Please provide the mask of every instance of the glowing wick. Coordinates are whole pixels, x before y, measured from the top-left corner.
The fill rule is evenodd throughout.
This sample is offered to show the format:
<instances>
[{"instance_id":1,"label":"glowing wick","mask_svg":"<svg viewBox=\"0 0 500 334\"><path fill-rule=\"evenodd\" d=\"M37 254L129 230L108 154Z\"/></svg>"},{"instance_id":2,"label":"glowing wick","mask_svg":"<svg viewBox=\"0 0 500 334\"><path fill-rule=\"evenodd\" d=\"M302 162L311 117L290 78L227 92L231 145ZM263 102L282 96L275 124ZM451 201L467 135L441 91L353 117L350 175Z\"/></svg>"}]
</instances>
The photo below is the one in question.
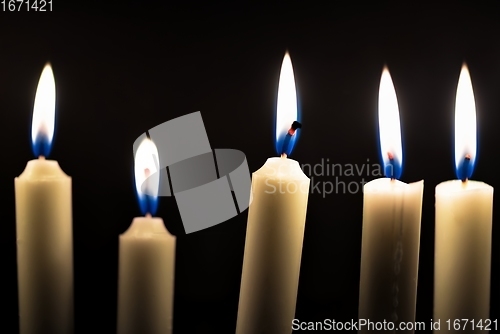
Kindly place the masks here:
<instances>
[{"instance_id":1,"label":"glowing wick","mask_svg":"<svg viewBox=\"0 0 500 334\"><path fill-rule=\"evenodd\" d=\"M297 121L294 121L291 126L287 133L287 134L283 143L282 152L281 157L285 157L286 159L287 155L286 152L288 151L288 147L292 136L295 134L296 130L302 127L302 124Z\"/></svg>"},{"instance_id":2,"label":"glowing wick","mask_svg":"<svg viewBox=\"0 0 500 334\"><path fill-rule=\"evenodd\" d=\"M467 176L470 168L471 168L470 163L471 159L471 155L470 154L466 154L465 156L462 171L463 169L463 175L461 179L464 184L466 182L468 178Z\"/></svg>"},{"instance_id":3,"label":"glowing wick","mask_svg":"<svg viewBox=\"0 0 500 334\"><path fill-rule=\"evenodd\" d=\"M394 157L393 153L389 152L388 151L387 155L390 162L391 176L389 177L393 180L395 179L394 172Z\"/></svg>"}]
</instances>

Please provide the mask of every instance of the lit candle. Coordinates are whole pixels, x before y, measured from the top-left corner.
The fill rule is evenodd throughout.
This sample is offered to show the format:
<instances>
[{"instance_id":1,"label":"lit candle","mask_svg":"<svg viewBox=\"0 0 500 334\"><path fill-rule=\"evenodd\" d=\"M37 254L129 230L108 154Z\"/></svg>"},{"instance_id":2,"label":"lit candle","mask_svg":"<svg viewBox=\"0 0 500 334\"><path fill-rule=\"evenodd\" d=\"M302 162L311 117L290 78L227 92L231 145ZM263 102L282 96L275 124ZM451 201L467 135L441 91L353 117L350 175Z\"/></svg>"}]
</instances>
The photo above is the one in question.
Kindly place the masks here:
<instances>
[{"instance_id":1,"label":"lit candle","mask_svg":"<svg viewBox=\"0 0 500 334\"><path fill-rule=\"evenodd\" d=\"M379 93L379 124L380 146L386 179L380 178L364 184L364 196L362 246L360 279L359 318L374 322L391 322L397 330L400 322L413 322L415 318L420 233L423 186L423 181L407 184L398 180L401 175L403 160L399 111L397 97L389 71L386 66L382 74ZM363 333L375 330L364 325L359 332Z\"/></svg>"},{"instance_id":2,"label":"lit candle","mask_svg":"<svg viewBox=\"0 0 500 334\"><path fill-rule=\"evenodd\" d=\"M16 223L20 333L25 334L67 334L73 332L73 256L72 233L72 179L62 171L57 161L46 159L50 152L54 132L55 120L55 81L50 64L46 64L41 75L35 97L32 126L32 145L35 156L39 159L29 161L23 173L15 179Z\"/></svg>"},{"instance_id":3,"label":"lit candle","mask_svg":"<svg viewBox=\"0 0 500 334\"><path fill-rule=\"evenodd\" d=\"M284 57L280 77L277 103L276 146L279 157L268 159L264 166L253 173L251 196L248 217L236 334L267 334L291 334L295 312L301 257L310 180L302 171L297 161L287 158L291 151L296 140L296 130L301 126L297 121L297 102L292 64L288 52Z\"/></svg>"},{"instance_id":4,"label":"lit candle","mask_svg":"<svg viewBox=\"0 0 500 334\"><path fill-rule=\"evenodd\" d=\"M455 157L457 180L443 182L436 187L435 194L436 198L434 290L434 321L440 320L441 331L454 330L473 332L483 332L489 318L490 304L490 280L492 228L493 188L485 183L469 180L472 174L476 158L476 109L470 74L464 63L459 79L456 96L455 113ZM457 323L454 319L469 319L468 324L461 320Z\"/></svg>"},{"instance_id":5,"label":"lit candle","mask_svg":"<svg viewBox=\"0 0 500 334\"><path fill-rule=\"evenodd\" d=\"M156 213L159 187L159 164L157 147L150 139L145 138L137 149L135 159L135 179L138 198L141 210L145 217L135 218L127 231L120 235L119 242L118 320L117 329L118 334L168 334L172 332L173 299L174 287L174 270L176 238L168 232L161 218L151 217Z\"/></svg>"}]
</instances>

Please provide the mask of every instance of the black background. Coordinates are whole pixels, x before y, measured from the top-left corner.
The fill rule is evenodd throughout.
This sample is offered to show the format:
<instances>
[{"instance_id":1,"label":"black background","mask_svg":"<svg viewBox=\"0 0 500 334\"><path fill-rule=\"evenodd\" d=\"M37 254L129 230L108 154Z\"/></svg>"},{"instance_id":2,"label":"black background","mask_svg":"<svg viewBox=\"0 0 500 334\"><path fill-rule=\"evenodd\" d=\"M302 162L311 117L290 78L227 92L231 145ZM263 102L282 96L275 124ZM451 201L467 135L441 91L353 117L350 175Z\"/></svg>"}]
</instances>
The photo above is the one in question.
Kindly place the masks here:
<instances>
[{"instance_id":1,"label":"black background","mask_svg":"<svg viewBox=\"0 0 500 334\"><path fill-rule=\"evenodd\" d=\"M30 135L33 101L39 76L46 61L52 62L57 88L56 131L51 155L73 179L76 332L81 333L114 333L116 323L118 237L140 213L134 193L132 144L136 138L150 128L184 114L201 111L212 148L232 148L245 151L251 172L259 168L268 157L275 156L273 127L279 72L285 50L290 50L301 104L303 128L292 157L302 164L315 164L327 159L332 163L364 165L378 162L377 99L381 70L385 62L389 66L398 96L401 116L404 157L403 182L425 179L417 309L417 320L428 323L432 315L434 231L434 187L440 182L455 178L453 145L454 105L456 86L462 62L467 61L471 73L477 105L479 153L473 178L500 187L498 151L500 99L500 11L478 1L404 5L398 2L320 4L282 2L263 4L185 3L161 4L136 1L107 2L77 1L70 5L53 0L53 12L2 12L0 18L0 142L3 146L0 167L1 212L0 247L2 286L0 300L2 332L17 333L17 303L14 180L32 157ZM162 197L158 214L177 239L174 333L235 333L236 319L246 227L247 212L215 227L186 236L174 199ZM309 198L296 316L303 321L320 321L326 318L346 321L357 317L363 197L361 191L354 194L311 194ZM497 319L500 313L499 276L499 229L494 216L491 304L491 319ZM341 176L341 181L359 183L363 177ZM313 182L336 181L331 177L315 177Z\"/></svg>"}]
</instances>

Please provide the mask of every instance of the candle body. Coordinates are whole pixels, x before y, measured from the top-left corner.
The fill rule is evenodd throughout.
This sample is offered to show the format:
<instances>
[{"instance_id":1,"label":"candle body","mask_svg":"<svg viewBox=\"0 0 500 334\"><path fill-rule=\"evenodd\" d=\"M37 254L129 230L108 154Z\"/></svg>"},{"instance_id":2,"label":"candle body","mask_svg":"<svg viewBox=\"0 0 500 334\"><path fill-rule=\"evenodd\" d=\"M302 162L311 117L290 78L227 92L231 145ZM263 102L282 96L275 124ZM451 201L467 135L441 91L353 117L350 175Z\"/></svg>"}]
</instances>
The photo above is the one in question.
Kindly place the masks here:
<instances>
[{"instance_id":1,"label":"candle body","mask_svg":"<svg viewBox=\"0 0 500 334\"><path fill-rule=\"evenodd\" d=\"M395 328L399 331L399 322L413 322L415 318L421 219L423 188L423 181L408 184L387 178L380 178L367 183L364 188L363 228L360 279L359 318L373 323L386 321L394 323ZM364 327L360 329L360 333L374 332L374 328Z\"/></svg>"},{"instance_id":2,"label":"candle body","mask_svg":"<svg viewBox=\"0 0 500 334\"><path fill-rule=\"evenodd\" d=\"M290 334L295 313L296 301L309 188L310 180L302 171L296 161L284 158L270 158L261 169L253 173L251 197L248 216L246 240L241 283L236 334Z\"/></svg>"},{"instance_id":3,"label":"candle body","mask_svg":"<svg viewBox=\"0 0 500 334\"><path fill-rule=\"evenodd\" d=\"M483 325L487 325L484 319L489 319L490 303L490 283L492 228L493 188L483 182L454 180L439 184L436 188L435 255L434 280L434 321L440 320L441 326L440 331L452 331L463 332L465 326L465 331L477 333L488 332L477 327L473 332L471 321L477 323L482 320ZM454 319L469 319L468 325L461 321L459 330L454 330ZM448 319L452 320L450 326L446 323Z\"/></svg>"},{"instance_id":4,"label":"candle body","mask_svg":"<svg viewBox=\"0 0 500 334\"><path fill-rule=\"evenodd\" d=\"M23 173L15 179L16 221L18 277L20 333L25 334L47 333L56 334L68 334L74 332L73 323L73 256L72 233L72 179L61 170L57 161L39 159L29 161Z\"/></svg>"},{"instance_id":5,"label":"candle body","mask_svg":"<svg viewBox=\"0 0 500 334\"><path fill-rule=\"evenodd\" d=\"M172 328L175 257L176 238L167 231L162 218L140 217L134 219L129 229L122 234L119 239L119 270L118 293L118 315L117 334L171 334Z\"/></svg>"}]
</instances>

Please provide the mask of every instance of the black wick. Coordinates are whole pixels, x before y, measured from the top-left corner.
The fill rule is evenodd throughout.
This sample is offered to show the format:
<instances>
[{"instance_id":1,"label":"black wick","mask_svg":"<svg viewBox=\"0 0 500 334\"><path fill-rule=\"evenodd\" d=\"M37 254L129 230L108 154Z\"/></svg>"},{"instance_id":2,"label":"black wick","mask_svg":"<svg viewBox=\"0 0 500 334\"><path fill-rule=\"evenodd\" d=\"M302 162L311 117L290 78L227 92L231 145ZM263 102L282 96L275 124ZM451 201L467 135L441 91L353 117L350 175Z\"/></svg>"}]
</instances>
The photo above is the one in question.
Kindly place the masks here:
<instances>
[{"instance_id":1,"label":"black wick","mask_svg":"<svg viewBox=\"0 0 500 334\"><path fill-rule=\"evenodd\" d=\"M468 178L468 174L470 166L471 156L468 154L466 154L463 164L462 169L462 175L461 180L462 182L466 182Z\"/></svg>"},{"instance_id":2,"label":"black wick","mask_svg":"<svg viewBox=\"0 0 500 334\"><path fill-rule=\"evenodd\" d=\"M294 121L288 131L283 143L281 155L285 157L286 157L290 142L290 141L292 137L295 133L297 129L302 128L302 124L300 122L296 121Z\"/></svg>"},{"instance_id":3,"label":"black wick","mask_svg":"<svg viewBox=\"0 0 500 334\"><path fill-rule=\"evenodd\" d=\"M390 171L390 175L388 176L392 179L390 180L395 180L394 161L394 156L391 152L387 152L390 163L390 167L389 165Z\"/></svg>"}]
</instances>

